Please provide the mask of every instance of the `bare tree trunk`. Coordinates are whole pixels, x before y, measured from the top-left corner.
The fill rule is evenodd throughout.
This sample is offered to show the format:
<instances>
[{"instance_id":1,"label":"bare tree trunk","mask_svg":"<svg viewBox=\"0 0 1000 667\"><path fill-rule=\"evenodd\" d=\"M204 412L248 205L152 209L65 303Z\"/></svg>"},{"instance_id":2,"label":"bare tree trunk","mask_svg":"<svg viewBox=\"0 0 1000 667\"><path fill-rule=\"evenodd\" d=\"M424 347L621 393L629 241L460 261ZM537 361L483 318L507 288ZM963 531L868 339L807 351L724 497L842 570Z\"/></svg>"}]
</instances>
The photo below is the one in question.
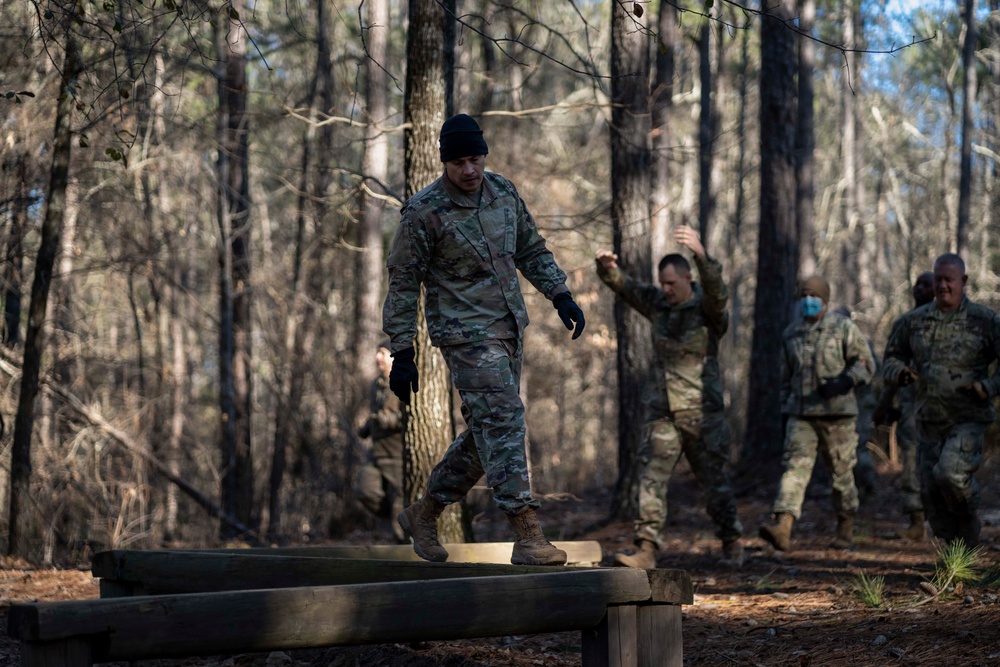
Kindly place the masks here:
<instances>
[{"instance_id":1,"label":"bare tree trunk","mask_svg":"<svg viewBox=\"0 0 1000 667\"><path fill-rule=\"evenodd\" d=\"M445 16L442 7L432 0L410 0L409 5L409 29L407 34L405 108L407 127L404 134L405 194L408 199L441 175L442 169L437 148L438 133L445 118L445 83L442 48ZM440 460L454 437L451 414L451 385L448 371L441 352L432 347L427 329L423 297L418 305L417 333L414 339L415 358L420 378L420 391L413 394L406 410L404 441L404 502L409 504L422 495L432 468ZM443 541L464 541L460 505L456 503L443 514L439 522L439 535Z\"/></svg>"},{"instance_id":2,"label":"bare tree trunk","mask_svg":"<svg viewBox=\"0 0 1000 667\"><path fill-rule=\"evenodd\" d=\"M388 176L388 138L383 125L389 117L388 99L389 85L385 69L388 61L389 9L387 0L367 0L368 18L367 46L369 58L366 62L366 109L367 121L362 169L363 178L361 202L362 212L357 272L358 280L356 307L357 338L355 348L358 370L355 377L360 379L359 387L368 387L374 377L373 361L381 335L381 300L384 275L383 221L386 207L383 200L374 193L384 194ZM454 21L446 18L446 22L454 26Z\"/></svg>"},{"instance_id":3,"label":"bare tree trunk","mask_svg":"<svg viewBox=\"0 0 1000 667\"><path fill-rule=\"evenodd\" d=\"M49 291L61 239L67 201L66 195L71 154L71 123L75 98L68 94L60 94L57 102L51 167L46 208L41 231L41 242L36 260L29 309L29 318L26 330L22 376L11 453L11 467L7 555L31 561L33 539L31 505L31 440L41 363L45 347L45 325ZM65 17L66 27L65 53L60 91L66 91L74 82L82 69L77 45L69 17Z\"/></svg>"},{"instance_id":4,"label":"bare tree trunk","mask_svg":"<svg viewBox=\"0 0 1000 667\"><path fill-rule=\"evenodd\" d=\"M761 146L760 157L761 194L757 276L751 361L747 432L744 444L744 459L761 461L782 451L781 412L779 401L781 336L790 315L798 260L795 213L795 106L796 35L784 25L794 17L794 0L785 0L771 8L761 21L760 127Z\"/></svg>"},{"instance_id":5,"label":"bare tree trunk","mask_svg":"<svg viewBox=\"0 0 1000 667\"><path fill-rule=\"evenodd\" d=\"M802 276L812 276L816 271L816 259L814 243L814 199L815 195L814 174L815 151L814 122L814 90L815 44L811 38L803 37L798 40L798 115L796 127L796 224L799 246L798 268ZM799 29L805 35L812 35L815 13L815 0L799 0Z\"/></svg>"},{"instance_id":6,"label":"bare tree trunk","mask_svg":"<svg viewBox=\"0 0 1000 667\"><path fill-rule=\"evenodd\" d=\"M841 102L842 106L841 147L842 176L841 181L841 245L844 264L843 270L846 276L857 276L860 266L854 233L858 219L856 145L856 125L855 81L858 75L856 67L858 58L856 53L848 51L844 53L845 65L841 74ZM856 48L854 13L854 0L842 4L843 13L842 34L843 43L850 49ZM842 302L847 303L858 299L860 279L839 283L843 285L840 296ZM830 276L829 282L833 285L839 276Z\"/></svg>"},{"instance_id":7,"label":"bare tree trunk","mask_svg":"<svg viewBox=\"0 0 1000 667\"><path fill-rule=\"evenodd\" d=\"M219 78L220 112L220 219L222 254L220 352L220 405L223 420L222 503L224 510L245 525L252 525L253 489L251 447L251 316L250 212L247 96L245 35L239 21L231 19L222 24L219 56L225 67ZM225 524L220 527L224 537L233 537L231 525Z\"/></svg>"},{"instance_id":8,"label":"bare tree trunk","mask_svg":"<svg viewBox=\"0 0 1000 667\"><path fill-rule=\"evenodd\" d=\"M717 115L713 102L714 85L711 40L713 21L705 19L700 32L699 44L699 73L701 89L699 119L699 143L698 150L699 186L698 228L701 238L707 248L709 244L710 228L716 203L712 180L714 151L717 122Z\"/></svg>"},{"instance_id":9,"label":"bare tree trunk","mask_svg":"<svg viewBox=\"0 0 1000 667\"><path fill-rule=\"evenodd\" d=\"M676 74L675 53L678 46L677 9L672 2L661 2L659 7L657 28L661 42L653 46L656 50L656 71L652 85L651 158L652 183L651 190L651 252L654 260L665 254L672 243L669 238L670 214L670 193L671 179L670 154L672 139L670 128L673 111L674 79Z\"/></svg>"},{"instance_id":10,"label":"bare tree trunk","mask_svg":"<svg viewBox=\"0 0 1000 667\"><path fill-rule=\"evenodd\" d=\"M610 133L611 157L611 214L615 251L621 264L638 280L652 280L650 234L650 153L648 143L651 121L649 113L649 59L646 36L634 26L639 17L627 14L621 3L613 2L611 6L611 95L612 109ZM617 517L630 518L636 514L638 497L638 468L636 456L643 433L645 417L642 406L642 392L653 357L649 321L617 297L614 311L617 336L617 364L619 395L619 473L612 511Z\"/></svg>"},{"instance_id":11,"label":"bare tree trunk","mask_svg":"<svg viewBox=\"0 0 1000 667\"><path fill-rule=\"evenodd\" d=\"M853 162L856 166L853 198L855 207L854 222L857 228L855 234L857 250L857 285L853 306L863 305L870 308L877 294L876 285L877 276L876 257L877 253L875 219L868 210L867 182L857 167L864 163L864 150L868 140L864 133L864 125L861 121L857 107L864 84L864 61L860 52L854 60L853 94L849 102L855 106L854 125ZM851 2L851 19L854 25L854 45L862 51L865 47L864 14L859 3ZM840 300L847 304L846 296Z\"/></svg>"},{"instance_id":12,"label":"bare tree trunk","mask_svg":"<svg viewBox=\"0 0 1000 667\"><path fill-rule=\"evenodd\" d=\"M968 261L972 178L972 149L974 126L976 79L976 45L978 32L975 15L976 11L976 0L964 0L963 6L965 33L962 56L963 72L963 88L962 133L959 202L956 235L956 251Z\"/></svg>"},{"instance_id":13,"label":"bare tree trunk","mask_svg":"<svg viewBox=\"0 0 1000 667\"><path fill-rule=\"evenodd\" d=\"M288 445L296 433L305 391L305 384L313 358L315 334L318 320L317 304L323 303L324 277L321 265L326 248L322 240L322 231L329 207L326 203L332 174L325 161L332 153L332 125L326 124L317 131L315 124L309 123L304 133L297 217L296 251L292 284L292 303L288 315L286 345L283 362L282 394L276 405L274 442L272 446L266 526L268 538L273 541L281 539L283 513L281 500ZM318 96L323 114L330 113L334 105L334 86L326 0L317 3L317 58L314 76L307 101L313 120L319 119L315 109ZM307 236L310 210L313 223L314 239ZM382 282L379 274L377 285Z\"/></svg>"},{"instance_id":14,"label":"bare tree trunk","mask_svg":"<svg viewBox=\"0 0 1000 667\"><path fill-rule=\"evenodd\" d=\"M22 278L24 251L24 238L29 209L28 176L28 155L18 150L12 161L14 200L5 242L5 255L0 277L3 283L4 305L4 317L3 344L10 348L15 348L20 341L20 329Z\"/></svg>"}]
</instances>

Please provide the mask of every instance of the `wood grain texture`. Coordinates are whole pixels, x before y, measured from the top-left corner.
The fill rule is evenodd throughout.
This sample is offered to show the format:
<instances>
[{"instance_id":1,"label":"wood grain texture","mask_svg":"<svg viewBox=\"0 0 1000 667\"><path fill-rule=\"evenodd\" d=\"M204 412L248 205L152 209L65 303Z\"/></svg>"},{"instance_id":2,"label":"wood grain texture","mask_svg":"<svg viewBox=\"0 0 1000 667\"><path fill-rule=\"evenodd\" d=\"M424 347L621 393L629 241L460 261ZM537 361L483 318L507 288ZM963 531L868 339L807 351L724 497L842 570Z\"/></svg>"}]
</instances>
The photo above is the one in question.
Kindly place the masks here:
<instances>
[{"instance_id":1,"label":"wood grain texture","mask_svg":"<svg viewBox=\"0 0 1000 667\"><path fill-rule=\"evenodd\" d=\"M238 553L155 551L107 551L94 555L92 573L101 579L101 597L118 597L137 594L168 594L308 586L320 586L492 576L530 575L560 572L581 572L579 567L541 567L470 563L440 563L361 559L339 559L295 556L249 555ZM643 572L649 583L651 601L673 604L691 604L691 579L685 572L677 570L648 570Z\"/></svg>"},{"instance_id":2,"label":"wood grain texture","mask_svg":"<svg viewBox=\"0 0 1000 667\"><path fill-rule=\"evenodd\" d=\"M569 572L386 583L139 597L12 606L9 617L10 636L27 641L52 641L89 635L95 662L344 645L454 639L564 631L597 625L610 605L649 600L651 593L648 575L644 570L612 569L585 569Z\"/></svg>"}]
</instances>

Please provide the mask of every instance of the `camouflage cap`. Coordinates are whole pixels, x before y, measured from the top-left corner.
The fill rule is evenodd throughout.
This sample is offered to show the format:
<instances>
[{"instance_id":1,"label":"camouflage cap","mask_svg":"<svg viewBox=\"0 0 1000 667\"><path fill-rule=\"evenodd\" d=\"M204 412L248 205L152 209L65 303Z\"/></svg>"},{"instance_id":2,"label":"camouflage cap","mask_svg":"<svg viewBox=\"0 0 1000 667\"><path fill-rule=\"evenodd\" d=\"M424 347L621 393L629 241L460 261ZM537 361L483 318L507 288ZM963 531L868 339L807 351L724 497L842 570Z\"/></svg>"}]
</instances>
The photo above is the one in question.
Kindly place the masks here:
<instances>
[{"instance_id":1,"label":"camouflage cap","mask_svg":"<svg viewBox=\"0 0 1000 667\"><path fill-rule=\"evenodd\" d=\"M830 287L827 281L822 277L814 275L804 280L801 284L798 291L800 296L803 291L808 289L813 292L825 303L829 303L830 293Z\"/></svg>"}]
</instances>

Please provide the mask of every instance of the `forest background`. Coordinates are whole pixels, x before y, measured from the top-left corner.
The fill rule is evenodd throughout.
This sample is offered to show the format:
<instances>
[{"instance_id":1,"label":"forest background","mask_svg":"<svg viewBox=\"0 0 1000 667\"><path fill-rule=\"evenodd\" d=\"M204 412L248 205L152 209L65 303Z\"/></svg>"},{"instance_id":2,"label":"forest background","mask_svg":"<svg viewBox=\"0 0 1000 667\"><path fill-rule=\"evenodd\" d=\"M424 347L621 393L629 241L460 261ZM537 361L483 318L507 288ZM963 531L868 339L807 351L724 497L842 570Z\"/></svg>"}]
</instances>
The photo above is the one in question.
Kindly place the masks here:
<instances>
[{"instance_id":1,"label":"forest background","mask_svg":"<svg viewBox=\"0 0 1000 667\"><path fill-rule=\"evenodd\" d=\"M80 559L95 549L211 543L222 538L277 542L333 540L368 522L352 491L367 448L355 433L365 414L385 287L384 256L403 200L441 172L432 158L416 182L417 130L434 133L450 113L468 112L480 121L491 149L487 167L514 180L589 319L584 337L573 343L546 299L525 284L529 313L523 381L535 491L550 499L610 486L617 490L609 514L626 516L634 508L635 383L650 354L642 324L631 320L594 276L594 251L613 246L632 275L650 280L676 224L692 224L723 266L730 291L731 327L721 350L737 470L776 474L781 443L776 387L778 334L790 320L795 278L819 272L880 352L892 321L911 307L910 284L942 251L960 251L969 263L969 296L996 308L1000 42L998 2L928 3L896 13L883 2L804 0L752 8L735 2L472 2L468 0L242 1L119 0L56 2L0 0L0 67L3 344L0 354L0 488L5 552L41 563ZM461 417L435 425L448 437ZM421 80L435 95L416 95Z\"/></svg>"}]
</instances>

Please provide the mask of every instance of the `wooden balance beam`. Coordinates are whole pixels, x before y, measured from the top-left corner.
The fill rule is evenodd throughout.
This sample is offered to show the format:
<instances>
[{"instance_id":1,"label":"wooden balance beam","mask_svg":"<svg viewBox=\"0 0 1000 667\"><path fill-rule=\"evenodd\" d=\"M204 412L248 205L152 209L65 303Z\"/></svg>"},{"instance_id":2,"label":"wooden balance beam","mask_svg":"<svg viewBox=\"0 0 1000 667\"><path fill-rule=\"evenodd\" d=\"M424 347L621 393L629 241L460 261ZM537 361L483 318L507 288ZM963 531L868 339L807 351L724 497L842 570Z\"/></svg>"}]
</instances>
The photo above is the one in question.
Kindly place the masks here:
<instances>
[{"instance_id":1,"label":"wooden balance beam","mask_svg":"<svg viewBox=\"0 0 1000 667\"><path fill-rule=\"evenodd\" d=\"M348 545L344 546L306 546L298 547L161 550L206 553L229 553L297 556L408 561L421 561L420 557L415 554L411 545ZM443 545L449 553L448 562L490 563L509 564L513 547L513 542L488 542L484 543L449 543ZM567 552L567 565L595 566L603 560L603 553L599 542L592 540L580 541L553 541L554 545Z\"/></svg>"},{"instance_id":2,"label":"wooden balance beam","mask_svg":"<svg viewBox=\"0 0 1000 667\"><path fill-rule=\"evenodd\" d=\"M310 586L319 586L527 574L539 573L539 567L476 563L443 563L291 556L265 553L244 554L242 550L224 552L138 551L102 551L93 557L92 574L100 580L101 598L135 595L153 595ZM681 598L688 593L689 579L683 571L658 570L657 585L674 586L676 590L658 591L656 595ZM545 567L544 572L578 572L580 567Z\"/></svg>"},{"instance_id":3,"label":"wooden balance beam","mask_svg":"<svg viewBox=\"0 0 1000 667\"><path fill-rule=\"evenodd\" d=\"M408 581L150 596L12 605L9 615L9 635L22 643L22 667L86 667L99 662L255 652L348 645L458 639L582 630L583 667L611 665L625 667L682 666L681 605L693 603L690 579L679 571L594 568L552 572L549 568L536 568L533 573Z\"/></svg>"}]
</instances>

